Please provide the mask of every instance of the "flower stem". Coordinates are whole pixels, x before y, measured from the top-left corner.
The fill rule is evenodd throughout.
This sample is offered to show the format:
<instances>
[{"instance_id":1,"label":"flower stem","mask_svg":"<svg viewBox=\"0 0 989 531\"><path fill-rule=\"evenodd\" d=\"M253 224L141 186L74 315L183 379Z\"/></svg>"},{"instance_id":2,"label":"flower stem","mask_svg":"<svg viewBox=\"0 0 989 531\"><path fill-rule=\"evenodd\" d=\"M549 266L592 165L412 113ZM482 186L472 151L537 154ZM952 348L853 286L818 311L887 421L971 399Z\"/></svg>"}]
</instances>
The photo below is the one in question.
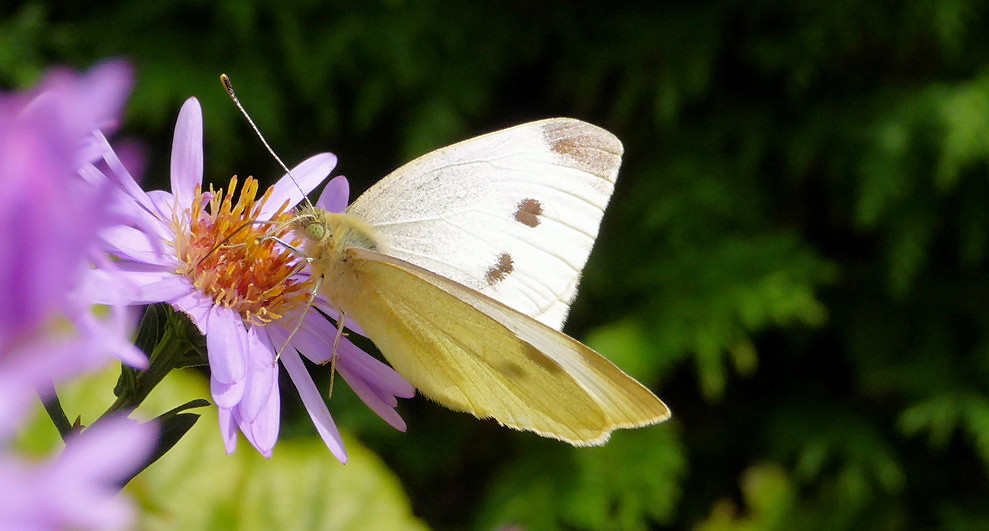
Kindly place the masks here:
<instances>
[{"instance_id":1,"label":"flower stem","mask_svg":"<svg viewBox=\"0 0 989 531\"><path fill-rule=\"evenodd\" d=\"M39 388L39 395L41 396L44 407L63 440L64 441L76 431L66 415L61 405L53 384L49 383Z\"/></svg>"},{"instance_id":2,"label":"flower stem","mask_svg":"<svg viewBox=\"0 0 989 531\"><path fill-rule=\"evenodd\" d=\"M140 371L127 367L123 367L122 374L114 391L117 397L113 404L100 416L101 419L121 410L135 409L172 369L201 364L202 357L196 346L189 338L195 331L194 327L185 316L180 315L163 304L149 308L144 317L136 343L144 352L148 353L150 363L147 369Z\"/></svg>"}]
</instances>

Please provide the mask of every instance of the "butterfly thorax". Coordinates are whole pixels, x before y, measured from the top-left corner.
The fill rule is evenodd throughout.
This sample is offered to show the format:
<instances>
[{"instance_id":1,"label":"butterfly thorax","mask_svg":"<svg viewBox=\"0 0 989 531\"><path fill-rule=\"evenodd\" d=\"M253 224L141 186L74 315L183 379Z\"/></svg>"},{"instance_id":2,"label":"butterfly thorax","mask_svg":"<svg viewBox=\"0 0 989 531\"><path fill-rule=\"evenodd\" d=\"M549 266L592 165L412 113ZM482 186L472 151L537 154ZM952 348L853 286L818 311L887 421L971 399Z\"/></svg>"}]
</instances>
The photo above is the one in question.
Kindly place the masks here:
<instances>
[{"instance_id":1,"label":"butterfly thorax","mask_svg":"<svg viewBox=\"0 0 989 531\"><path fill-rule=\"evenodd\" d=\"M341 213L334 213L315 207L308 207L299 211L293 223L297 231L305 237L305 254L316 261L326 254L340 252L351 247L356 247L380 252L384 252L384 246L381 236L367 223L358 217L353 215Z\"/></svg>"},{"instance_id":2,"label":"butterfly thorax","mask_svg":"<svg viewBox=\"0 0 989 531\"><path fill-rule=\"evenodd\" d=\"M295 228L305 239L303 250L310 262L313 278L323 278L322 292L330 297L331 292L352 283L353 279L347 278L353 273L347 266L347 249L360 248L385 253L386 249L381 237L371 226L361 219L353 215L341 213L332 213L316 207L307 207L300 211L294 222Z\"/></svg>"}]
</instances>

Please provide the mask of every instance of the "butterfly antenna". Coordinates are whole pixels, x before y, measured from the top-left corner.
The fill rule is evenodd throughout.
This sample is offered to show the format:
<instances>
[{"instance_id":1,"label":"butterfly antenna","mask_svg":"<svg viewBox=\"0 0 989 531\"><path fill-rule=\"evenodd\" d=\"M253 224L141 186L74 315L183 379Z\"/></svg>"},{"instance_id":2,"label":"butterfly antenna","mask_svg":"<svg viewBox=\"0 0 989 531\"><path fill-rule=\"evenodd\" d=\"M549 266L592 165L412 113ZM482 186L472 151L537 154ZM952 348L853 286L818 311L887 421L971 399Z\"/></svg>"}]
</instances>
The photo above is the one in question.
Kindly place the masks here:
<instances>
[{"instance_id":1,"label":"butterfly antenna","mask_svg":"<svg viewBox=\"0 0 989 531\"><path fill-rule=\"evenodd\" d=\"M236 95L229 77L225 74L221 74L220 79L228 95L239 110L246 119L264 146L271 155L283 169L298 189L309 208L313 206L309 199L288 168L271 147L243 106Z\"/></svg>"}]
</instances>

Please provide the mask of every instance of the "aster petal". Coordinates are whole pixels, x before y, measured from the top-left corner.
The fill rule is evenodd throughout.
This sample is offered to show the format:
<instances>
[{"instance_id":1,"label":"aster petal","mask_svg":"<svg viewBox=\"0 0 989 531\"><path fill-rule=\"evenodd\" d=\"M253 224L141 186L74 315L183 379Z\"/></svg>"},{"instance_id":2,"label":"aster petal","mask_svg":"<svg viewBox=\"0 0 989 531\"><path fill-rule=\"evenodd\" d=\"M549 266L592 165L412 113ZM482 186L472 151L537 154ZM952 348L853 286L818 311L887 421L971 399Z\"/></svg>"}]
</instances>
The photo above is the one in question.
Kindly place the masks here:
<instances>
[{"instance_id":1,"label":"aster petal","mask_svg":"<svg viewBox=\"0 0 989 531\"><path fill-rule=\"evenodd\" d=\"M133 300L139 299L140 292L137 284L130 280L125 278L113 271L99 268L86 271L81 280L83 285L79 287L80 297L91 304L101 304L105 305L116 304L128 304Z\"/></svg>"},{"instance_id":2,"label":"aster petal","mask_svg":"<svg viewBox=\"0 0 989 531\"><path fill-rule=\"evenodd\" d=\"M246 379L241 380L231 383L225 383L218 381L216 378L210 377L210 391L214 402L218 407L225 408L234 408L239 404L243 396L246 386Z\"/></svg>"},{"instance_id":3,"label":"aster petal","mask_svg":"<svg viewBox=\"0 0 989 531\"><path fill-rule=\"evenodd\" d=\"M362 375L362 379L375 382L376 387L382 392L403 398L412 398L415 394L415 388L391 367L370 355L349 341L341 340L339 347L340 357L338 363Z\"/></svg>"},{"instance_id":4,"label":"aster petal","mask_svg":"<svg viewBox=\"0 0 989 531\"><path fill-rule=\"evenodd\" d=\"M173 212L177 210L181 212L190 205L182 205L178 203L175 195L167 191L161 190L148 191L148 196L152 204L162 220L171 220L173 216ZM174 230L169 224L168 228L170 233L174 234Z\"/></svg>"},{"instance_id":5,"label":"aster petal","mask_svg":"<svg viewBox=\"0 0 989 531\"><path fill-rule=\"evenodd\" d=\"M96 187L103 186L110 181L103 172L98 169L91 163L87 163L80 166L77 171L84 181L90 185Z\"/></svg>"},{"instance_id":6,"label":"aster petal","mask_svg":"<svg viewBox=\"0 0 989 531\"><path fill-rule=\"evenodd\" d=\"M173 141L171 156L171 187L178 204L184 206L192 204L195 187L202 183L203 173L203 126L201 106L196 98L188 98L182 107L177 120Z\"/></svg>"},{"instance_id":7,"label":"aster petal","mask_svg":"<svg viewBox=\"0 0 989 531\"><path fill-rule=\"evenodd\" d=\"M225 452L229 455L235 452L237 440L237 425L231 409L223 407L218 407L218 417L221 434L224 444Z\"/></svg>"},{"instance_id":8,"label":"aster petal","mask_svg":"<svg viewBox=\"0 0 989 531\"><path fill-rule=\"evenodd\" d=\"M39 505L36 499L35 488L29 488L36 475L35 471L24 462L0 456L0 514L0 526L13 529L43 529L44 524L38 520L45 520L44 515L39 515L36 509Z\"/></svg>"},{"instance_id":9,"label":"aster petal","mask_svg":"<svg viewBox=\"0 0 989 531\"><path fill-rule=\"evenodd\" d=\"M112 345L108 348L108 352L112 353L116 357L124 364L134 368L143 370L149 368L149 361L145 353L133 344L121 341L116 345Z\"/></svg>"},{"instance_id":10,"label":"aster petal","mask_svg":"<svg viewBox=\"0 0 989 531\"><path fill-rule=\"evenodd\" d=\"M105 361L103 353L110 353L129 366L143 370L149 366L149 361L145 353L138 348L130 341L129 333L133 328L134 318L128 308L118 305L113 305L109 316L98 320L92 313L81 313L75 321L77 327L88 337L100 338L92 353L93 358L92 365L96 368ZM84 355L84 350L80 349L80 355Z\"/></svg>"},{"instance_id":11,"label":"aster petal","mask_svg":"<svg viewBox=\"0 0 989 531\"><path fill-rule=\"evenodd\" d=\"M339 321L339 310L324 297L319 294L312 305L335 321ZM348 316L345 321L345 328L362 336L367 337L367 335L359 325ZM335 328L335 325L331 325Z\"/></svg>"},{"instance_id":12,"label":"aster petal","mask_svg":"<svg viewBox=\"0 0 989 531\"><path fill-rule=\"evenodd\" d=\"M168 256L153 249L148 236L145 232L128 226L118 225L100 231L100 236L107 245L107 251L118 257L148 264L161 265L175 265L176 261L174 256Z\"/></svg>"},{"instance_id":13,"label":"aster petal","mask_svg":"<svg viewBox=\"0 0 989 531\"><path fill-rule=\"evenodd\" d=\"M68 137L74 140L82 140L90 131L115 124L120 115L133 82L132 69L125 61L110 61L92 68L83 75L79 75L67 69L57 69L48 75L38 90L39 95L24 108L23 113L27 115L33 115L41 109L51 108L55 111Z\"/></svg>"},{"instance_id":14,"label":"aster petal","mask_svg":"<svg viewBox=\"0 0 989 531\"><path fill-rule=\"evenodd\" d=\"M0 376L0 392L7 399L0 401L0 442L5 441L15 427L19 425L29 408L35 404L37 399L32 393L33 389L16 379L18 375L4 374Z\"/></svg>"},{"instance_id":15,"label":"aster petal","mask_svg":"<svg viewBox=\"0 0 989 531\"><path fill-rule=\"evenodd\" d=\"M106 150L106 143L102 140L105 138L104 133L95 129L85 136L79 151L77 160L82 162L78 166L91 166L104 158ZM130 170L131 175L142 175L145 167L144 150L138 142L126 142L116 141L113 148L124 166ZM88 182L93 183L90 179L83 179Z\"/></svg>"},{"instance_id":16,"label":"aster petal","mask_svg":"<svg viewBox=\"0 0 989 531\"><path fill-rule=\"evenodd\" d=\"M82 109L85 113L85 121L81 125L83 132L93 129L105 129L116 124L117 119L122 113L124 105L133 85L133 68L124 60L111 60L91 68L80 78L66 71L64 79L61 74L55 76L46 84L46 88L66 83L74 87L77 92L74 96L86 104Z\"/></svg>"},{"instance_id":17,"label":"aster petal","mask_svg":"<svg viewBox=\"0 0 989 531\"><path fill-rule=\"evenodd\" d=\"M9 348L0 357L0 397L4 397L0 402L0 442L4 442L36 400L36 386L59 380L66 375L81 371L86 368L84 361L74 355L78 347L74 337L67 341L57 342L49 337L43 337L35 341L31 341Z\"/></svg>"},{"instance_id":18,"label":"aster petal","mask_svg":"<svg viewBox=\"0 0 989 531\"><path fill-rule=\"evenodd\" d=\"M153 190L146 193L160 214L167 218L169 217L178 204L173 193L163 190ZM165 216L166 212L169 216Z\"/></svg>"},{"instance_id":19,"label":"aster petal","mask_svg":"<svg viewBox=\"0 0 989 531\"><path fill-rule=\"evenodd\" d=\"M213 306L208 319L206 338L209 364L212 376L222 383L233 383L246 378L246 362L247 354L246 350L247 332L239 315L231 309Z\"/></svg>"},{"instance_id":20,"label":"aster petal","mask_svg":"<svg viewBox=\"0 0 989 531\"><path fill-rule=\"evenodd\" d=\"M325 319L319 318L310 320L308 315L303 325L292 339L290 346L298 350L305 358L316 364L322 365L330 362L332 355L332 341L333 336L329 336L320 332L318 328L312 325L319 325L318 321L322 321L329 324ZM341 342L347 339L341 338Z\"/></svg>"},{"instance_id":21,"label":"aster petal","mask_svg":"<svg viewBox=\"0 0 989 531\"><path fill-rule=\"evenodd\" d=\"M268 219L287 201L289 208L297 205L303 198L303 193L307 194L313 190L332 170L336 166L337 160L336 156L331 153L321 153L307 159L291 170L291 177L286 174L273 185L270 198L260 210L261 219ZM292 176L296 180L293 183Z\"/></svg>"},{"instance_id":22,"label":"aster petal","mask_svg":"<svg viewBox=\"0 0 989 531\"><path fill-rule=\"evenodd\" d=\"M326 404L307 370L302 360L293 349L288 349L281 355L281 361L297 389L305 407L322 439L334 456L343 463L347 463L347 454L340 434L332 419ZM278 338L273 338L277 343Z\"/></svg>"},{"instance_id":23,"label":"aster petal","mask_svg":"<svg viewBox=\"0 0 989 531\"><path fill-rule=\"evenodd\" d=\"M116 183L120 189L138 203L138 205L150 214L154 213L153 206L146 192L139 186L134 178L123 164L110 145L106 137L97 131L94 133L104 145L103 159L111 171L108 176L110 180Z\"/></svg>"},{"instance_id":24,"label":"aster petal","mask_svg":"<svg viewBox=\"0 0 989 531\"><path fill-rule=\"evenodd\" d=\"M147 205L143 206L128 193L119 187L119 179L113 182L101 171L91 164L86 164L79 168L77 173L86 182L95 187L101 187L108 183L117 186L115 195L108 206L112 218L118 223L126 225L134 225L141 230L162 240L174 240L174 233L169 226L161 220L170 219L169 216L154 214L158 209L151 203L150 196L145 194ZM156 250L163 247L160 245L153 245L158 241L152 238L151 242ZM129 181L133 183L133 179L128 177Z\"/></svg>"},{"instance_id":25,"label":"aster petal","mask_svg":"<svg viewBox=\"0 0 989 531\"><path fill-rule=\"evenodd\" d=\"M209 317L210 313L214 304L213 299L192 288L189 292L172 300L171 303L174 307L186 314L194 323L202 334L206 336Z\"/></svg>"},{"instance_id":26,"label":"aster petal","mask_svg":"<svg viewBox=\"0 0 989 531\"><path fill-rule=\"evenodd\" d=\"M68 440L65 448L56 463L69 477L84 478L97 481L113 482L133 471L147 456L156 437L157 429L152 425L120 417L99 421L82 433Z\"/></svg>"},{"instance_id":27,"label":"aster petal","mask_svg":"<svg viewBox=\"0 0 989 531\"><path fill-rule=\"evenodd\" d=\"M274 352L270 345L266 344L259 336L257 327L251 327L247 332L247 347L248 367L246 380L247 384L239 409L240 416L244 421L253 422L262 410L268 404L271 393L277 394L277 365L274 361ZM267 339L267 333L262 336Z\"/></svg>"},{"instance_id":28,"label":"aster petal","mask_svg":"<svg viewBox=\"0 0 989 531\"><path fill-rule=\"evenodd\" d=\"M17 528L44 529L128 529L134 517L133 505L124 497L118 495L119 483L146 459L155 442L155 427L118 417L102 421L68 440L64 451L52 462L20 478L21 493L20 500L29 510L21 512ZM30 483L38 484L33 490Z\"/></svg>"},{"instance_id":29,"label":"aster petal","mask_svg":"<svg viewBox=\"0 0 989 531\"><path fill-rule=\"evenodd\" d=\"M148 304L171 301L187 293L191 288L190 282L185 278L173 275L140 287L140 302L135 302L138 304Z\"/></svg>"},{"instance_id":30,"label":"aster petal","mask_svg":"<svg viewBox=\"0 0 989 531\"><path fill-rule=\"evenodd\" d=\"M340 374L355 393L369 408L390 425L399 431L405 432L407 428L406 423L394 408L397 406L397 401L393 395L382 395L377 392L362 378L353 373L350 369L338 364L337 368Z\"/></svg>"},{"instance_id":31,"label":"aster petal","mask_svg":"<svg viewBox=\"0 0 989 531\"><path fill-rule=\"evenodd\" d=\"M114 151L121 162L130 172L133 175L143 175L147 161L145 146L141 142L134 140L121 140L117 139L113 145Z\"/></svg>"},{"instance_id":32,"label":"aster petal","mask_svg":"<svg viewBox=\"0 0 989 531\"><path fill-rule=\"evenodd\" d=\"M249 422L247 426L241 425L242 431L251 434L248 438L259 452L267 458L271 457L273 447L277 441L280 423L280 396L278 392L271 392L262 408L253 421ZM275 387L277 383L277 371L271 371L272 379L270 387Z\"/></svg>"},{"instance_id":33,"label":"aster petal","mask_svg":"<svg viewBox=\"0 0 989 531\"><path fill-rule=\"evenodd\" d=\"M88 301L94 304L150 304L160 302L169 302L182 296L194 289L187 279L168 271L129 271L96 269L86 273Z\"/></svg>"},{"instance_id":34,"label":"aster petal","mask_svg":"<svg viewBox=\"0 0 989 531\"><path fill-rule=\"evenodd\" d=\"M48 144L59 144L55 138L46 138L47 131L31 130L31 124L15 124L16 132L6 132L7 138L0 142L0 179L3 185L3 195L0 201L0 227L8 228L0 245L0 282L3 286L4 300L0 307L0 338L5 330L15 332L39 325L46 315L64 302L65 296L80 273L84 260L91 251L99 227L109 221L105 209L101 208L106 189L96 191L75 180L70 180L71 168L58 159L71 155L71 149ZM36 158L47 159L38 164L33 163ZM58 127L56 123L44 125L51 128Z\"/></svg>"},{"instance_id":35,"label":"aster petal","mask_svg":"<svg viewBox=\"0 0 989 531\"><path fill-rule=\"evenodd\" d=\"M333 178L324 188L316 203L316 205L330 212L339 213L345 211L349 203L349 183L346 177L341 175Z\"/></svg>"}]
</instances>

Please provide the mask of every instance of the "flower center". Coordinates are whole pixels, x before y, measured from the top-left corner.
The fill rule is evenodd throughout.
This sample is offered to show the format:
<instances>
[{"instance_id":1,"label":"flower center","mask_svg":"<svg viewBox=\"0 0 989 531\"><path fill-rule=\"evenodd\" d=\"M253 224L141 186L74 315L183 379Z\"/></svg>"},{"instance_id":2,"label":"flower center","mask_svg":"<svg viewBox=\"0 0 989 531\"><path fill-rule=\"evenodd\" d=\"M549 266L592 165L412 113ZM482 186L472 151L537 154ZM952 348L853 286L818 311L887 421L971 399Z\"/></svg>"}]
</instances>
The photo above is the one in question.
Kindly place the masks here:
<instances>
[{"instance_id":1,"label":"flower center","mask_svg":"<svg viewBox=\"0 0 989 531\"><path fill-rule=\"evenodd\" d=\"M309 279L298 277L303 262L272 237L299 247L302 243L293 238L289 221L293 218L292 212L286 212L284 205L267 221L257 222L261 209L270 196L271 188L257 201L258 182L250 177L246 178L237 203L232 202L238 179L233 176L225 195L222 190L205 194L197 187L190 213L189 227L183 227L176 212L171 223L176 232L175 250L182 264L177 272L189 277L197 289L212 298L215 303L236 310L245 322L262 325L281 318L287 311L304 305L311 289Z\"/></svg>"}]
</instances>

